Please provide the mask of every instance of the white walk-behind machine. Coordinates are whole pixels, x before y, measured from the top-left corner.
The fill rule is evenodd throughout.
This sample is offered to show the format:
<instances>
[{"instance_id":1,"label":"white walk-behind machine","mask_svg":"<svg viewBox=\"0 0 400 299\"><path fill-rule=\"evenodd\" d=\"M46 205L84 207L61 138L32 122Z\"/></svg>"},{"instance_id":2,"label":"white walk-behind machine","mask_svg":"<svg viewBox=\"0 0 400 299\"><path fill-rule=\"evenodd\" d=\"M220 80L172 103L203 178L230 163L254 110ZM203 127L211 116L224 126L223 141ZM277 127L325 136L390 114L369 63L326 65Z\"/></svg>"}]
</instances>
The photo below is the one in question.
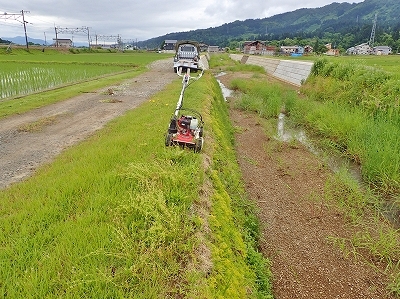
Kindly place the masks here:
<instances>
[{"instance_id":1,"label":"white walk-behind machine","mask_svg":"<svg viewBox=\"0 0 400 299\"><path fill-rule=\"evenodd\" d=\"M184 98L185 89L192 83L197 80L202 76L204 71L203 68L196 68L202 72L195 77L190 77L190 72L191 68L189 67L184 68L186 72L182 74L183 67L177 67L177 74L183 78L182 83L182 88L174 114L171 118L165 140L165 146L179 146L183 148L189 148L194 150L194 152L199 152L203 147L204 140L203 137L203 122L202 115L195 110L182 107ZM190 80L194 80L191 83Z\"/></svg>"}]
</instances>

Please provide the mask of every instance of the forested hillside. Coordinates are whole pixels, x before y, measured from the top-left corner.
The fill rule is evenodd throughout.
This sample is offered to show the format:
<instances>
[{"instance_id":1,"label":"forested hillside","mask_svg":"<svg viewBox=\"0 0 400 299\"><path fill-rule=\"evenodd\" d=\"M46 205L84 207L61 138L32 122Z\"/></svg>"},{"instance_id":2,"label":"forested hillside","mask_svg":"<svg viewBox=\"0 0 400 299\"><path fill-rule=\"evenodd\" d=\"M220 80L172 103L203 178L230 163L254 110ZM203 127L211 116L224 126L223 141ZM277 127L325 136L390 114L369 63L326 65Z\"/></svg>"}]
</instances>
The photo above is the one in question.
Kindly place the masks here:
<instances>
[{"instance_id":1,"label":"forested hillside","mask_svg":"<svg viewBox=\"0 0 400 299\"><path fill-rule=\"evenodd\" d=\"M171 33L142 42L142 46L155 47L160 47L165 39L174 39L179 40L190 39L199 41L207 44L235 48L243 41L259 39L274 44L287 44L295 43L299 45L310 43L314 43L318 40L331 43L336 47L345 49L360 43L367 42L369 39L375 14L377 13L376 44L383 44L391 46L395 52L400 46L399 38L400 24L400 0L366 0L360 3L334 3L318 8L304 8L262 19L250 19L243 21L236 21L215 27L184 32Z\"/></svg>"}]
</instances>

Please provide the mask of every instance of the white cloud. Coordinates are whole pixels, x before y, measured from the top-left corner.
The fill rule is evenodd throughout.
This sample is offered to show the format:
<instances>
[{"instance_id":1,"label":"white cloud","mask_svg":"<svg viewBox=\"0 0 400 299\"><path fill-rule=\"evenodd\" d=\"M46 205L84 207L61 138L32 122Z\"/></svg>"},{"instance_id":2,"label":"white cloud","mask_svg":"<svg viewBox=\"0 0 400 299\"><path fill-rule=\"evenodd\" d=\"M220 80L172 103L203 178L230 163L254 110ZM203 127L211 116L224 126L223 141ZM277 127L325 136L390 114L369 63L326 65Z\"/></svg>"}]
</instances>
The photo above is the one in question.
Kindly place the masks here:
<instances>
[{"instance_id":1,"label":"white cloud","mask_svg":"<svg viewBox=\"0 0 400 299\"><path fill-rule=\"evenodd\" d=\"M131 39L144 40L173 32L177 32L214 27L237 20L263 18L305 7L319 7L335 2L331 0L307 0L303 1L285 0L278 1L270 0L227 0L215 1L209 0L199 1L177 0L173 1L155 0L135 1L129 0L111 1L99 0L94 2L90 0L60 0L56 2L48 0L21 0L17 3L0 0L0 36L11 37L24 34L21 17L17 20L6 20L1 17L4 12L13 13L19 13L23 10L30 12L25 14L27 25L28 36L35 38L42 38L44 34L52 38L55 37L55 26L63 28L89 27L91 34L112 35L119 35L124 39ZM76 34L75 39L81 38ZM362 2L360 0L351 2Z\"/></svg>"}]
</instances>

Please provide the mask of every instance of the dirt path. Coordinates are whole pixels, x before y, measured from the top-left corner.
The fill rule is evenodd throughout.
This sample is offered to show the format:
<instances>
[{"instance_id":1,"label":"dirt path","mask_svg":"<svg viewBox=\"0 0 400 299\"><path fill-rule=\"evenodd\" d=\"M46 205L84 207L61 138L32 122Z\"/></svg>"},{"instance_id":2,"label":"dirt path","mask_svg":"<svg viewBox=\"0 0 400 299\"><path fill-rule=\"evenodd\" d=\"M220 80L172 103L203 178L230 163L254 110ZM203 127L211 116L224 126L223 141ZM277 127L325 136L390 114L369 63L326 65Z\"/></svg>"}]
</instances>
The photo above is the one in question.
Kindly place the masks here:
<instances>
[{"instance_id":1,"label":"dirt path","mask_svg":"<svg viewBox=\"0 0 400 299\"><path fill-rule=\"evenodd\" d=\"M351 237L351 228L344 223L343 215L322 203L324 184L331 172L323 163L303 146L290 143L285 144L267 137L263 126L264 122L254 113L247 113L234 109L231 104L231 119L238 128L236 136L236 147L239 163L245 180L247 192L256 203L259 209L259 217L263 226L262 233L263 238L261 246L262 252L272 261L273 285L274 296L278 299L292 299L296 298L319 299L341 298L352 299L392 298L387 296L386 277L359 260L355 260L353 256L345 257L339 249L328 242L327 237ZM230 76L221 76L220 80L225 86L229 86Z\"/></svg>"},{"instance_id":2,"label":"dirt path","mask_svg":"<svg viewBox=\"0 0 400 299\"><path fill-rule=\"evenodd\" d=\"M64 149L82 140L101 128L109 121L121 115L130 109L134 108L177 78L172 69L172 58L155 62L149 67L149 71L119 85L106 88L93 93L85 93L65 101L48 106L20 115L10 117L0 120L0 189L19 181L30 175L40 165L49 161ZM35 123L44 124L42 128L36 132L26 128Z\"/></svg>"}]
</instances>

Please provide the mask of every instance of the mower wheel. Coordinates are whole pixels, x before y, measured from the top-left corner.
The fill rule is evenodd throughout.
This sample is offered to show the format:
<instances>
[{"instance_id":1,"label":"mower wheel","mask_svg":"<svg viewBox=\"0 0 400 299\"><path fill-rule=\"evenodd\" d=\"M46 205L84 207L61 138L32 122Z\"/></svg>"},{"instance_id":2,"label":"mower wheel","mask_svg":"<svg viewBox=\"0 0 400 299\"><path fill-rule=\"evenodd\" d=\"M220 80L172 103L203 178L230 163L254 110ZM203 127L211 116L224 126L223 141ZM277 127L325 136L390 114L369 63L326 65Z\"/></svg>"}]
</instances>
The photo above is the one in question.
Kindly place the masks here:
<instances>
[{"instance_id":1,"label":"mower wheel","mask_svg":"<svg viewBox=\"0 0 400 299\"><path fill-rule=\"evenodd\" d=\"M172 144L172 134L168 133L166 136L165 141L165 146L171 146Z\"/></svg>"},{"instance_id":2,"label":"mower wheel","mask_svg":"<svg viewBox=\"0 0 400 299\"><path fill-rule=\"evenodd\" d=\"M194 147L194 152L198 153L199 152L202 150L203 144L204 141L202 137L201 137L197 139Z\"/></svg>"}]
</instances>

